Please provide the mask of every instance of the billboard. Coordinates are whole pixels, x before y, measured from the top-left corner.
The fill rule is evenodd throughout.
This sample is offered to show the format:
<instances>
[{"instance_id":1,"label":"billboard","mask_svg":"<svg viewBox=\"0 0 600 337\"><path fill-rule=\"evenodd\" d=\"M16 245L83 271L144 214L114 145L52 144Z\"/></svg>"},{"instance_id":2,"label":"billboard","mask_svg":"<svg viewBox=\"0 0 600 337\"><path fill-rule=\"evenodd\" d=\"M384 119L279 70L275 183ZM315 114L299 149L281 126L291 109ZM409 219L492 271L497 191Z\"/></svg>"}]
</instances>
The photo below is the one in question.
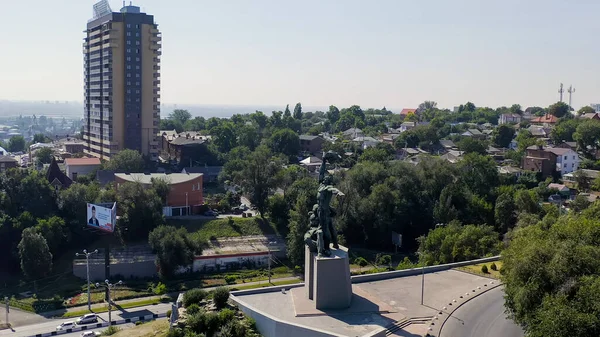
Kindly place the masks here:
<instances>
[{"instance_id":1,"label":"billboard","mask_svg":"<svg viewBox=\"0 0 600 337\"><path fill-rule=\"evenodd\" d=\"M87 225L94 228L113 233L116 223L116 202L112 204L87 204Z\"/></svg>"}]
</instances>

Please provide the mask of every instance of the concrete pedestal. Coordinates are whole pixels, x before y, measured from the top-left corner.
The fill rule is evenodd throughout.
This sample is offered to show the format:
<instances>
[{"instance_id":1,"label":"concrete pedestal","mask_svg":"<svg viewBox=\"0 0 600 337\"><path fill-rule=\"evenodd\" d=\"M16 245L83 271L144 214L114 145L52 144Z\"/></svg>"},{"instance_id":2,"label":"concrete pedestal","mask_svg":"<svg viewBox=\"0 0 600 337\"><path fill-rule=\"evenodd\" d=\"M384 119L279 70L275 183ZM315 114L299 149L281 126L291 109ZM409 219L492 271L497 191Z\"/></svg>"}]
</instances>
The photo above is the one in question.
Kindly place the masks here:
<instances>
[{"instance_id":1,"label":"concrete pedestal","mask_svg":"<svg viewBox=\"0 0 600 337\"><path fill-rule=\"evenodd\" d=\"M331 257L318 257L316 253L311 253L306 247L305 286L307 297L314 301L316 308L321 310L334 309L344 309L350 306L352 298L352 288L348 254L347 248L340 246L340 249L331 249Z\"/></svg>"}]
</instances>

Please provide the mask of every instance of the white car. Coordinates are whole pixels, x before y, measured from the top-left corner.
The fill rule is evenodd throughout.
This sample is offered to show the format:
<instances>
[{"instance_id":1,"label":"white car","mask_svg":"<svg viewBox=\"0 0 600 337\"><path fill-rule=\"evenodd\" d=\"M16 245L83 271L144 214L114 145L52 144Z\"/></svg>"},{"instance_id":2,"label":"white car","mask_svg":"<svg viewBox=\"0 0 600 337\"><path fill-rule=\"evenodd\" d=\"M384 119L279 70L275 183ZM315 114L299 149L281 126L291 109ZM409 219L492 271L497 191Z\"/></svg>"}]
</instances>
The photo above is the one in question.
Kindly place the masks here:
<instances>
[{"instance_id":1,"label":"white car","mask_svg":"<svg viewBox=\"0 0 600 337\"><path fill-rule=\"evenodd\" d=\"M80 336L83 337L95 337L100 335L100 333L93 331L84 331L86 332L82 332Z\"/></svg>"},{"instance_id":2,"label":"white car","mask_svg":"<svg viewBox=\"0 0 600 337\"><path fill-rule=\"evenodd\" d=\"M76 323L72 322L62 322L56 329L57 331L61 331L74 328L76 325Z\"/></svg>"},{"instance_id":3,"label":"white car","mask_svg":"<svg viewBox=\"0 0 600 337\"><path fill-rule=\"evenodd\" d=\"M75 321L77 325L83 324L94 323L98 322L98 318L95 313L94 315L93 313L91 314L87 314L79 318Z\"/></svg>"}]
</instances>

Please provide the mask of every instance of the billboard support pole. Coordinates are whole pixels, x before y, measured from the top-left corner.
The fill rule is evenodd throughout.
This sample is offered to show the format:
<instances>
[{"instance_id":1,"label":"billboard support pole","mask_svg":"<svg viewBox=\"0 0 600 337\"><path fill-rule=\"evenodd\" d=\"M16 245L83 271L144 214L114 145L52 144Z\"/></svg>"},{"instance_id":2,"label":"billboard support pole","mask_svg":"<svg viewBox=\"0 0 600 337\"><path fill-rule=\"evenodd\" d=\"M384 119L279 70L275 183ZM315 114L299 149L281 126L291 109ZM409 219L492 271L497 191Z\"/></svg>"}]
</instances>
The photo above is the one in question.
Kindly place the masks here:
<instances>
[{"instance_id":1,"label":"billboard support pole","mask_svg":"<svg viewBox=\"0 0 600 337\"><path fill-rule=\"evenodd\" d=\"M110 277L110 244L108 243L106 243L105 254L105 278L107 281ZM110 301L108 289L105 294L105 297L107 301ZM109 305L110 307L110 302Z\"/></svg>"}]
</instances>

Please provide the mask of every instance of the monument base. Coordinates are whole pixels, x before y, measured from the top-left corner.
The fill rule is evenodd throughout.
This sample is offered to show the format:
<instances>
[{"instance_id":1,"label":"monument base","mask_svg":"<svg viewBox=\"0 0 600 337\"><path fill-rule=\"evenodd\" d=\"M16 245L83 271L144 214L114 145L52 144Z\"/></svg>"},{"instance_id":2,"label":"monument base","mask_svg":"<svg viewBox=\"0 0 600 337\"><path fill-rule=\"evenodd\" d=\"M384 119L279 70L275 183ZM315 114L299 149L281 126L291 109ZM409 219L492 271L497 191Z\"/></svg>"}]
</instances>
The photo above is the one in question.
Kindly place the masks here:
<instances>
[{"instance_id":1,"label":"monument base","mask_svg":"<svg viewBox=\"0 0 600 337\"><path fill-rule=\"evenodd\" d=\"M305 290L308 298L314 301L316 309L323 310L334 310L345 309L350 307L352 299L352 289L350 269L349 264L348 251L346 247L340 246L339 249L331 249L331 256L327 257L318 257L318 254L310 252L307 246L306 248L305 274Z\"/></svg>"}]
</instances>

